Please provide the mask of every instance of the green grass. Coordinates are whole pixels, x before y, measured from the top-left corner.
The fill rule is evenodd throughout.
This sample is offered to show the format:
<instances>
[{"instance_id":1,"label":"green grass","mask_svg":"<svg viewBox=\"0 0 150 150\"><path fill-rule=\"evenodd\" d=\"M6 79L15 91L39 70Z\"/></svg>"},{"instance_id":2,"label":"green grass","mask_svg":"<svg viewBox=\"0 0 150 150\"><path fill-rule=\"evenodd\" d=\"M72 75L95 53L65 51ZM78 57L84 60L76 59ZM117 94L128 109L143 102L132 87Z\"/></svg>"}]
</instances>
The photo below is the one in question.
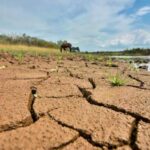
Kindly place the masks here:
<instances>
[{"instance_id":1,"label":"green grass","mask_svg":"<svg viewBox=\"0 0 150 150\"><path fill-rule=\"evenodd\" d=\"M59 50L58 49L50 48L43 48L34 46L18 45L2 44L0 44L0 52L7 52L12 54L15 53L19 52L20 54L20 51L28 54L38 55L47 54L52 53L50 54L55 53L59 53Z\"/></svg>"},{"instance_id":2,"label":"green grass","mask_svg":"<svg viewBox=\"0 0 150 150\"><path fill-rule=\"evenodd\" d=\"M17 51L19 52L14 51L16 52L11 52L11 55L17 60L18 60L19 63L22 63L25 56L25 52L23 51Z\"/></svg>"},{"instance_id":3,"label":"green grass","mask_svg":"<svg viewBox=\"0 0 150 150\"><path fill-rule=\"evenodd\" d=\"M113 67L118 67L118 65L114 63L112 59L110 58L106 61L106 65L104 66Z\"/></svg>"},{"instance_id":4,"label":"green grass","mask_svg":"<svg viewBox=\"0 0 150 150\"><path fill-rule=\"evenodd\" d=\"M88 61L104 61L105 59L105 57L100 55L91 54L81 53L82 54L78 54L81 55L83 58L84 59Z\"/></svg>"},{"instance_id":5,"label":"green grass","mask_svg":"<svg viewBox=\"0 0 150 150\"><path fill-rule=\"evenodd\" d=\"M92 54L80 53L75 53L65 52L61 53L59 49L51 48L47 48L32 46L20 45L4 44L0 44L0 52L5 52L9 53L13 56L20 62L22 62L25 56L28 55L35 57L41 56L39 57L44 57L48 58L51 57L55 58L58 62L61 62L63 59L68 58L71 60L72 59L79 57L85 60L90 61L102 61L106 60L104 56Z\"/></svg>"},{"instance_id":6,"label":"green grass","mask_svg":"<svg viewBox=\"0 0 150 150\"><path fill-rule=\"evenodd\" d=\"M109 79L110 84L113 86L121 86L125 85L126 81L123 77L124 76L122 76L118 74L111 76Z\"/></svg>"}]
</instances>

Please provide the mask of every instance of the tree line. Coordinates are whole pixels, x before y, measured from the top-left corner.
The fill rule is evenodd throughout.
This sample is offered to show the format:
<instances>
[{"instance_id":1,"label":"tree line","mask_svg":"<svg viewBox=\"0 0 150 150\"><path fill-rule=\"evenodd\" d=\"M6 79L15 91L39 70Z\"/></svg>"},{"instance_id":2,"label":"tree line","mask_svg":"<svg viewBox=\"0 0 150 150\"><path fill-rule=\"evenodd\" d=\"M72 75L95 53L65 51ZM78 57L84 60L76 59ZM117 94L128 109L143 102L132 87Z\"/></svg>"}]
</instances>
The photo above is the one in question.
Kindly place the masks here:
<instances>
[{"instance_id":1,"label":"tree line","mask_svg":"<svg viewBox=\"0 0 150 150\"><path fill-rule=\"evenodd\" d=\"M147 55L145 56L150 55L150 48L133 48L131 49L126 49L122 51L103 51L91 52L87 52L85 53L97 54L111 56L113 56L117 55L116 56L124 55L128 56L127 55L131 56L132 55L137 56L144 55L142 56Z\"/></svg>"},{"instance_id":2,"label":"tree line","mask_svg":"<svg viewBox=\"0 0 150 150\"><path fill-rule=\"evenodd\" d=\"M123 54L127 54L131 55L135 54L133 55L150 55L150 48L135 48L131 49L127 49L122 52Z\"/></svg>"}]
</instances>

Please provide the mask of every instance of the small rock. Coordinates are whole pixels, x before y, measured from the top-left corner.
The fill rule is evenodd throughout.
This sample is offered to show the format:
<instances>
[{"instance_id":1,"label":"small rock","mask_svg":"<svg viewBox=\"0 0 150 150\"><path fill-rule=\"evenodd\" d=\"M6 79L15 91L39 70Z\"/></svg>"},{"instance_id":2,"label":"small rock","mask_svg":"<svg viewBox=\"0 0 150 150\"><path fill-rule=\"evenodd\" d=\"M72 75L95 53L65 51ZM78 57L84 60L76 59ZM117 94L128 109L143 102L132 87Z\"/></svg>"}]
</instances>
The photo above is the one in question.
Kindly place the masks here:
<instances>
[{"instance_id":1,"label":"small rock","mask_svg":"<svg viewBox=\"0 0 150 150\"><path fill-rule=\"evenodd\" d=\"M0 66L0 69L5 69L7 67L5 66Z\"/></svg>"},{"instance_id":2,"label":"small rock","mask_svg":"<svg viewBox=\"0 0 150 150\"><path fill-rule=\"evenodd\" d=\"M34 65L28 68L32 69L36 69L36 66Z\"/></svg>"}]
</instances>

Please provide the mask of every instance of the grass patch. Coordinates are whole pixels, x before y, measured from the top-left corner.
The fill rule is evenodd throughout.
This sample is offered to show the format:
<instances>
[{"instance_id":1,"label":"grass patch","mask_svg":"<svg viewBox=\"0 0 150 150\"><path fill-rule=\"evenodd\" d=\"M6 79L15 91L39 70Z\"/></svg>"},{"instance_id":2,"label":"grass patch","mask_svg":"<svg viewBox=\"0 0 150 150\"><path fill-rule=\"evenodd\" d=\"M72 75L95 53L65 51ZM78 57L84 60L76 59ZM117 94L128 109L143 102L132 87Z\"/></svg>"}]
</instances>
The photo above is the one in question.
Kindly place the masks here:
<instances>
[{"instance_id":1,"label":"grass patch","mask_svg":"<svg viewBox=\"0 0 150 150\"><path fill-rule=\"evenodd\" d=\"M105 66L110 67L118 67L118 65L114 63L113 62L111 58L110 57L107 61Z\"/></svg>"},{"instance_id":2,"label":"grass patch","mask_svg":"<svg viewBox=\"0 0 150 150\"><path fill-rule=\"evenodd\" d=\"M113 86L121 86L125 85L126 81L123 77L122 75L121 77L121 75L117 73L117 74L110 77L109 80L110 84Z\"/></svg>"},{"instance_id":3,"label":"grass patch","mask_svg":"<svg viewBox=\"0 0 150 150\"><path fill-rule=\"evenodd\" d=\"M84 59L88 61L104 61L106 58L105 57L100 55L91 54L81 53L83 54L78 54L81 55L83 58Z\"/></svg>"},{"instance_id":4,"label":"grass patch","mask_svg":"<svg viewBox=\"0 0 150 150\"><path fill-rule=\"evenodd\" d=\"M18 45L2 44L0 44L0 52L7 52L12 54L15 53L21 53L19 52L23 53L21 52L28 54L35 55L33 56L46 55L52 53L59 53L58 49L50 48L43 48L34 46Z\"/></svg>"},{"instance_id":5,"label":"grass patch","mask_svg":"<svg viewBox=\"0 0 150 150\"><path fill-rule=\"evenodd\" d=\"M11 55L17 60L18 60L19 63L22 63L25 56L25 52L23 51L13 51L15 52L11 52Z\"/></svg>"},{"instance_id":6,"label":"grass patch","mask_svg":"<svg viewBox=\"0 0 150 150\"><path fill-rule=\"evenodd\" d=\"M0 52L6 52L10 54L15 57L15 58L21 62L25 56L25 55L29 55L34 57L38 57L38 56L47 58L51 57L55 58L58 62L60 62L64 59L68 59L72 60L77 58L78 57L88 61L102 61L106 60L104 56L94 54L80 53L75 53L65 52L61 53L59 49L51 48L46 48L33 46L21 45L4 44L0 44Z\"/></svg>"}]
</instances>

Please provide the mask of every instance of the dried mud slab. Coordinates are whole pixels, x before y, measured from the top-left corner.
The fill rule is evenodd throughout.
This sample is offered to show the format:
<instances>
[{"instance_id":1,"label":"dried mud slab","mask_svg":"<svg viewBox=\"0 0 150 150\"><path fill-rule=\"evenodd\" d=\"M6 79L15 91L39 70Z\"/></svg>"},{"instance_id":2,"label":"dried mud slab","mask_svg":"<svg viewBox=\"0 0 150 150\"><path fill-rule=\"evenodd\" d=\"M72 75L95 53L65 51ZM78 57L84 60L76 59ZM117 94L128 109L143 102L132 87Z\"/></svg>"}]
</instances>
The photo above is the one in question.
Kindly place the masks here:
<instances>
[{"instance_id":1,"label":"dried mud slab","mask_svg":"<svg viewBox=\"0 0 150 150\"><path fill-rule=\"evenodd\" d=\"M36 80L34 79L38 80L42 80L41 79L46 77L46 73L38 71L39 70L34 70L26 69L26 67L12 66L14 67L9 67L3 70L0 70L0 76L1 80L5 81L12 80Z\"/></svg>"},{"instance_id":2,"label":"dried mud slab","mask_svg":"<svg viewBox=\"0 0 150 150\"><path fill-rule=\"evenodd\" d=\"M68 103L67 103L60 108L53 111L49 113L53 119L57 120L70 126L76 130L81 130L85 133L91 136L92 140L96 142L96 143L100 143L108 146L109 145L122 145L123 143L127 143L129 140L130 132L133 120L133 118L129 116L124 115L101 107L92 106L88 103L87 103L85 99L77 98L79 99L72 98L72 100L68 100Z\"/></svg>"},{"instance_id":3,"label":"dried mud slab","mask_svg":"<svg viewBox=\"0 0 150 150\"><path fill-rule=\"evenodd\" d=\"M63 127L62 127L55 122L51 120L47 117L44 117L40 119L40 120L33 124L25 128L15 129L17 130L1 133L0 136L0 141L1 149L6 150L10 149L13 150L20 149L29 150L33 150L38 149L43 150L56 149L60 147L60 149L62 144L68 143L74 139L76 140L78 136L78 133L67 128Z\"/></svg>"},{"instance_id":4,"label":"dried mud slab","mask_svg":"<svg viewBox=\"0 0 150 150\"><path fill-rule=\"evenodd\" d=\"M22 69L17 69L15 72L16 75L14 79L18 80L16 79L20 80L18 79L22 80L21 79L23 80L24 78L26 81L26 79L30 80L35 79L41 79L45 77L46 75L46 73L43 73L37 70Z\"/></svg>"},{"instance_id":5,"label":"dried mud slab","mask_svg":"<svg viewBox=\"0 0 150 150\"><path fill-rule=\"evenodd\" d=\"M75 85L81 86L85 88L92 88L92 86L90 82L88 80L84 79L79 79L71 77L66 76L62 75L64 76L59 75L57 79L57 80L56 84L60 84L64 85L65 84L69 84L67 85L71 84L77 86ZM49 83L49 81L52 82L56 79L53 79L53 77L46 83ZM58 81L59 79L59 83Z\"/></svg>"},{"instance_id":6,"label":"dried mud slab","mask_svg":"<svg viewBox=\"0 0 150 150\"><path fill-rule=\"evenodd\" d=\"M81 94L77 87L78 86L73 85L72 83L68 84L63 84L65 85L61 84L57 85L58 84L52 84L48 82L52 80L52 78L49 78L49 79L45 81L41 84L38 87L38 92L41 98L42 97L58 97L62 96L64 97L70 95L80 95L81 97Z\"/></svg>"},{"instance_id":7,"label":"dried mud slab","mask_svg":"<svg viewBox=\"0 0 150 150\"><path fill-rule=\"evenodd\" d=\"M136 73L128 70L128 65L119 63L117 68L110 67L106 67L103 63L79 61L78 58L68 58L61 60L38 57L35 59L34 57L24 58L23 63L19 65L17 60L11 60L14 62L8 62L4 61L0 64L7 65L6 69L0 69L0 140L1 149L10 149L14 150L19 149L31 150L38 149L48 150L63 149L74 150L78 149L85 150L97 150L106 149L129 150L137 148L142 149L149 149L150 134L149 130L150 116L150 101L147 99L150 97L150 93L148 89L150 87L149 78L149 73L143 72ZM30 88L33 84L37 86L38 95L33 106L34 112L41 118L34 122L27 108L28 100L29 100ZM123 87L111 87L109 80L110 75L114 75L118 73L124 74L128 85ZM129 78L129 74L136 78ZM142 89L139 86L144 83ZM135 79L141 80L141 82Z\"/></svg>"},{"instance_id":8,"label":"dried mud slab","mask_svg":"<svg viewBox=\"0 0 150 150\"><path fill-rule=\"evenodd\" d=\"M115 109L117 111L121 111L123 112L124 110L130 112L131 112L138 116L139 115L144 118L148 118L146 119L150 120L150 103L149 99L150 95L150 92L149 92L145 90L138 89L131 87L107 87L103 88L99 86L94 90L91 91L92 96L91 94L92 99L101 105L105 105L103 106L108 107L111 109ZM119 109L121 108L122 110Z\"/></svg>"},{"instance_id":9,"label":"dried mud slab","mask_svg":"<svg viewBox=\"0 0 150 150\"><path fill-rule=\"evenodd\" d=\"M69 69L70 75L71 73L70 77L72 77L72 81L74 78L74 81L77 81L78 78L78 81L79 81L80 78L80 82L76 82L78 83L76 85L80 86L84 88L93 88L93 84L92 86L93 83L90 82L90 78L91 79L93 80L95 85L101 84L99 85L105 86L109 85L108 80L107 82L108 74L109 73L105 73L104 70L100 69L97 70L92 68L82 68L78 70L75 70ZM89 87L85 87L85 84L83 84L83 80L84 82L87 81L88 81L91 86Z\"/></svg>"},{"instance_id":10,"label":"dried mud slab","mask_svg":"<svg viewBox=\"0 0 150 150\"><path fill-rule=\"evenodd\" d=\"M137 141L136 144L138 145L139 149L144 150L150 150L150 124L147 124L141 121L139 124L138 129L137 137Z\"/></svg>"},{"instance_id":11,"label":"dried mud slab","mask_svg":"<svg viewBox=\"0 0 150 150\"><path fill-rule=\"evenodd\" d=\"M81 98L74 96L73 97L71 96L69 97L63 97L47 98L37 98L34 104L34 108L37 114L42 115L43 115L50 111L50 112L58 109L61 108L65 107L69 105L72 105L72 101L77 101L82 100Z\"/></svg>"},{"instance_id":12,"label":"dried mud slab","mask_svg":"<svg viewBox=\"0 0 150 150\"><path fill-rule=\"evenodd\" d=\"M46 73L42 73L38 71L26 69L26 67L18 66L14 66L8 68L2 72L0 72L0 76L2 79L0 86L0 90L1 94L0 98L2 99L0 105L1 109L0 110L0 122L1 120L0 127L0 131L5 131L14 129L18 127L26 126L32 123L33 119L27 107L27 106L29 99L29 95L31 90L30 87L34 85L36 83L41 82L47 77Z\"/></svg>"},{"instance_id":13,"label":"dried mud slab","mask_svg":"<svg viewBox=\"0 0 150 150\"><path fill-rule=\"evenodd\" d=\"M1 82L3 79L3 81L7 79L8 78L14 78L16 74L15 69L13 68L7 67L9 68L1 69L0 72L0 76Z\"/></svg>"},{"instance_id":14,"label":"dried mud slab","mask_svg":"<svg viewBox=\"0 0 150 150\"><path fill-rule=\"evenodd\" d=\"M86 67L77 69L68 68L68 73L71 73L74 78L79 78L83 79L81 78L87 79L91 77L95 78L96 77L100 78L108 74L103 70L98 68L99 69L91 68L84 68Z\"/></svg>"},{"instance_id":15,"label":"dried mud slab","mask_svg":"<svg viewBox=\"0 0 150 150\"><path fill-rule=\"evenodd\" d=\"M79 60L81 61L79 61L74 59L75 60L71 61L66 59L61 61L62 62L64 67L74 68L78 68L78 69L85 66L85 65L84 61Z\"/></svg>"},{"instance_id":16,"label":"dried mud slab","mask_svg":"<svg viewBox=\"0 0 150 150\"><path fill-rule=\"evenodd\" d=\"M121 146L123 147L119 147L115 150L131 150L133 149L128 146Z\"/></svg>"},{"instance_id":17,"label":"dried mud slab","mask_svg":"<svg viewBox=\"0 0 150 150\"><path fill-rule=\"evenodd\" d=\"M27 106L29 98L30 91L30 87L32 84L32 82L28 81L18 81L10 80L5 82L2 84L0 96L0 131L7 130L12 129L10 128L15 128L15 126L24 126L28 124L32 123L32 119L30 113L27 108Z\"/></svg>"},{"instance_id":18,"label":"dried mud slab","mask_svg":"<svg viewBox=\"0 0 150 150\"><path fill-rule=\"evenodd\" d=\"M84 139L80 137L81 138L79 138L74 142L63 148L62 150L102 150L102 148L98 148L93 146L85 140Z\"/></svg>"}]
</instances>

